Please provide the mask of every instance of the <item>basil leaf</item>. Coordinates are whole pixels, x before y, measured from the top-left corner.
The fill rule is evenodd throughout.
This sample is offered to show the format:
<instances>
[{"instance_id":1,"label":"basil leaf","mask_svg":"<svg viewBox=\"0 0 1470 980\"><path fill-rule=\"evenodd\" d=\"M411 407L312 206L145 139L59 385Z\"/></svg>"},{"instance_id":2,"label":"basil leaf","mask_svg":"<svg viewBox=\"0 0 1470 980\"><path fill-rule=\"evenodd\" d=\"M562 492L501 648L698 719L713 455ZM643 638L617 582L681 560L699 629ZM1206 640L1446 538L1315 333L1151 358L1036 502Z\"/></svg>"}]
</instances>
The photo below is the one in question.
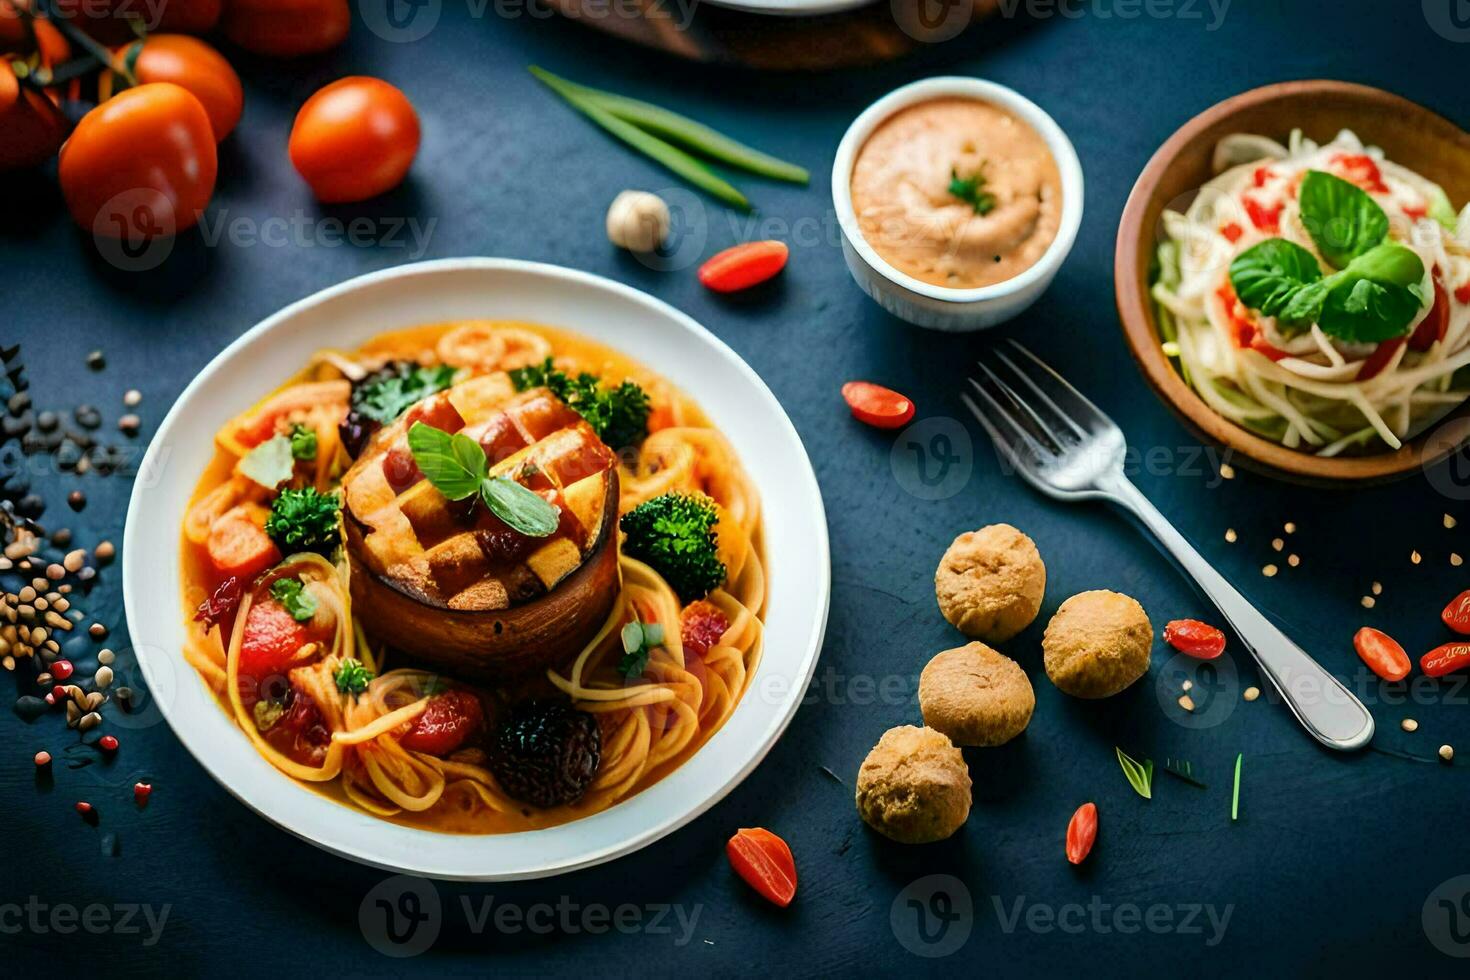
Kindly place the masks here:
<instances>
[{"instance_id":1,"label":"basil leaf","mask_svg":"<svg viewBox=\"0 0 1470 980\"><path fill-rule=\"evenodd\" d=\"M557 510L543 498L525 487L504 476L497 476L480 481L479 488L481 495L489 509L511 528L528 537L547 537L557 529L559 522Z\"/></svg>"},{"instance_id":2,"label":"basil leaf","mask_svg":"<svg viewBox=\"0 0 1470 980\"><path fill-rule=\"evenodd\" d=\"M1322 274L1315 256L1302 247L1284 239L1277 238L1265 241L1245 251L1233 261L1230 270L1230 280L1240 301L1248 307L1269 316L1281 316L1298 292L1306 285L1321 280Z\"/></svg>"},{"instance_id":3,"label":"basil leaf","mask_svg":"<svg viewBox=\"0 0 1470 980\"><path fill-rule=\"evenodd\" d=\"M265 488L273 490L292 477L294 470L294 460L291 440L283 435L277 435L253 447L241 460L239 467L240 473Z\"/></svg>"},{"instance_id":4,"label":"basil leaf","mask_svg":"<svg viewBox=\"0 0 1470 980\"><path fill-rule=\"evenodd\" d=\"M1383 209L1362 189L1347 181L1327 173L1313 170L1306 174L1300 188L1301 220L1323 256L1334 268L1341 269L1385 240L1389 231L1389 221Z\"/></svg>"},{"instance_id":5,"label":"basil leaf","mask_svg":"<svg viewBox=\"0 0 1470 980\"><path fill-rule=\"evenodd\" d=\"M1424 265L1417 253L1405 246L1389 243L1377 247L1356 259L1345 269L1328 280L1332 285L1320 312L1319 323L1323 331L1333 336L1353 342L1379 342L1403 335L1427 303L1422 287Z\"/></svg>"},{"instance_id":6,"label":"basil leaf","mask_svg":"<svg viewBox=\"0 0 1470 980\"><path fill-rule=\"evenodd\" d=\"M408 432L408 443L416 465L433 486L449 500L463 500L479 492L487 472L487 462L483 448L471 438L459 433L453 435L421 422L415 422Z\"/></svg>"}]
</instances>

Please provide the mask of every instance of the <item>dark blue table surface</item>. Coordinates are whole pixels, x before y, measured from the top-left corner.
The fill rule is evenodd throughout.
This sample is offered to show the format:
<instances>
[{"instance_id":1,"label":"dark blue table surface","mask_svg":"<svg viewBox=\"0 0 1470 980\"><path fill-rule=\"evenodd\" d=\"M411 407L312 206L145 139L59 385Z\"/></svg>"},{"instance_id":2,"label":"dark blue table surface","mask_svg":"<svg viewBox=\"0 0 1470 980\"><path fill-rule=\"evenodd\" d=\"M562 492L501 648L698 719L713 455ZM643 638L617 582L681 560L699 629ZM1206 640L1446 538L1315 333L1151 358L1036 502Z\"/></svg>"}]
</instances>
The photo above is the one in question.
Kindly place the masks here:
<instances>
[{"instance_id":1,"label":"dark blue table surface","mask_svg":"<svg viewBox=\"0 0 1470 980\"><path fill-rule=\"evenodd\" d=\"M20 341L37 403L61 409L90 400L115 418L127 387L143 389L144 439L188 380L231 339L284 304L350 277L420 258L489 254L565 264L639 286L695 316L744 356L773 389L803 436L823 489L832 539L832 612L816 684L785 736L746 782L696 822L633 857L548 881L479 886L438 883L434 942L422 956L390 959L379 897L398 903L404 883L328 855L259 819L206 776L163 723L109 722L125 744L114 760L34 783L31 753L67 740L54 716L28 726L9 711L0 716L0 806L7 839L0 867L0 950L14 967L267 974L278 971L690 974L973 970L1002 976L1374 972L1447 974L1470 948L1470 864L1463 821L1470 794L1465 768L1371 752L1345 758L1317 748L1280 704L1242 702L1240 689L1261 680L1237 646L1197 686L1198 719L1175 708L1180 677L1160 641L1150 676L1121 697L1093 705L1061 696L1040 670L1040 629L1063 598L1089 588L1112 588L1137 596L1156 623L1209 611L1145 538L1102 508L1054 506L1001 472L982 435L966 421L971 479L953 496L930 502L906 493L891 462L893 437L855 425L837 396L842 381L869 377L914 395L922 418L964 419L956 394L965 362L990 339L922 333L885 315L851 283L835 241L827 175L838 138L858 110L896 85L934 73L974 74L1013 86L1045 106L1073 138L1087 174L1087 210L1076 249L1048 295L1001 334L1025 338L1120 421L1139 450L1135 479L1225 573L1372 705L1383 749L1431 758L1441 743L1470 743L1466 690L1454 684L1384 689L1362 669L1349 640L1363 623L1390 628L1414 655L1446 639L1437 612L1467 582L1448 554L1470 551L1470 534L1441 525L1465 506L1424 478L1350 493L1298 489L1248 475L1220 482L1211 457L1146 389L1123 347L1113 307L1111 260L1116 223L1133 180L1157 145L1195 112L1258 83L1324 76L1384 86L1470 125L1464 94L1469 47L1434 31L1418 3L1238 1L1217 22L1208 4L1071 3L1082 17L1012 18L890 66L823 77L782 77L695 66L620 45L576 24L451 2L423 41L389 44L357 22L341 50L289 65L239 58L247 93L244 121L224 146L210 225L248 231L273 218L306 231L267 241L182 239L159 269L130 275L108 265L70 225L48 180L5 185L0 227L4 344ZM917 721L916 674L930 655L959 641L933 604L932 569L955 533L1002 520L1034 536L1050 570L1043 617L1007 648L1034 677L1038 704L1030 730L1008 748L972 755L976 806L964 830L940 845L901 848L865 830L851 804L857 765L885 728ZM730 302L704 292L689 269L655 272L605 243L602 213L619 189L674 187L667 174L616 145L549 96L523 69L529 62L666 104L812 168L809 189L742 180L761 210L749 218L708 206L706 254L746 237L792 238L791 266L776 286ZM286 162L285 140L295 108L321 83L351 72L381 75L405 88L422 114L424 142L409 182L381 201L321 210ZM770 908L730 873L722 845L737 826L778 830L798 857L801 891L789 910ZM37 477L53 502L46 523L72 526L81 545L120 536L129 482L92 475ZM1189 759L1208 789L1158 776L1152 802L1133 795L1113 757L1115 744L1141 756ZM1085 868L1065 864L1061 836L1071 810L1087 799L1099 804L1103 832ZM85 604L113 629L121 676L135 680L114 564ZM319 230L362 214L380 243L330 244ZM1269 544L1288 520L1302 566L1288 570ZM1245 753L1240 822L1229 821L1230 764ZM129 787L142 776L158 786L151 806L135 810ZM85 796L100 808L98 827L79 822L71 803ZM78 516L62 500L76 486L91 498ZM107 370L87 372L83 355L103 348ZM1375 579L1384 587L1372 612L1359 605ZM412 218L428 241L390 230ZM152 935L141 908L167 919Z\"/></svg>"}]
</instances>

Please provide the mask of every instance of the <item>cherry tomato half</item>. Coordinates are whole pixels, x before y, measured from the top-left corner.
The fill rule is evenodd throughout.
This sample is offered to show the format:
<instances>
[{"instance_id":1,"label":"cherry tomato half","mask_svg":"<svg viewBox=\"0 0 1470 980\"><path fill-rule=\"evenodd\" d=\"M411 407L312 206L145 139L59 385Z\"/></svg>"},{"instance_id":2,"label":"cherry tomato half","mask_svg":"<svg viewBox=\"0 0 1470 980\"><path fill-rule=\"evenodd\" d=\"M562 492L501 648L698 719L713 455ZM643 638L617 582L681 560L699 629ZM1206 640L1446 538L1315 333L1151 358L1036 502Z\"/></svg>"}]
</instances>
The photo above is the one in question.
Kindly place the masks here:
<instances>
[{"instance_id":1,"label":"cherry tomato half","mask_svg":"<svg viewBox=\"0 0 1470 980\"><path fill-rule=\"evenodd\" d=\"M178 85L159 81L127 89L87 113L62 148L59 163L60 184L72 217L81 227L99 236L145 239L171 234L194 225L213 194L217 170L215 139L207 112L196 97Z\"/></svg>"},{"instance_id":2,"label":"cherry tomato half","mask_svg":"<svg viewBox=\"0 0 1470 980\"><path fill-rule=\"evenodd\" d=\"M347 0L230 0L222 21L223 32L230 41L249 52L266 56L292 57L322 52L335 47L345 40L350 28L351 15Z\"/></svg>"},{"instance_id":3,"label":"cherry tomato half","mask_svg":"<svg viewBox=\"0 0 1470 980\"><path fill-rule=\"evenodd\" d=\"M1470 635L1470 589L1455 597L1442 612L1442 620L1451 630L1462 635Z\"/></svg>"},{"instance_id":4,"label":"cherry tomato half","mask_svg":"<svg viewBox=\"0 0 1470 980\"><path fill-rule=\"evenodd\" d=\"M119 60L134 59L133 71L140 83L171 82L184 88L199 99L209 117L216 141L222 140L234 129L240 118L243 106L243 92L239 77L226 59L215 49L204 41L182 34L157 34L116 49L115 54ZM99 81L99 91L104 101L110 94L113 81L112 72L104 72Z\"/></svg>"},{"instance_id":5,"label":"cherry tomato half","mask_svg":"<svg viewBox=\"0 0 1470 980\"><path fill-rule=\"evenodd\" d=\"M455 688L432 698L399 742L404 748L438 756L445 756L459 748L474 731L482 725L483 709L478 698L468 690Z\"/></svg>"},{"instance_id":6,"label":"cherry tomato half","mask_svg":"<svg viewBox=\"0 0 1470 980\"><path fill-rule=\"evenodd\" d=\"M1214 659L1221 655L1226 645L1226 635L1218 628L1197 620L1177 620L1167 623L1164 632L1165 642L1181 652L1199 659Z\"/></svg>"},{"instance_id":7,"label":"cherry tomato half","mask_svg":"<svg viewBox=\"0 0 1470 980\"><path fill-rule=\"evenodd\" d=\"M893 390L864 381L852 381L843 385L842 394L854 417L865 424L884 429L895 429L907 424L915 414L915 405L910 399Z\"/></svg>"},{"instance_id":8,"label":"cherry tomato half","mask_svg":"<svg viewBox=\"0 0 1470 980\"><path fill-rule=\"evenodd\" d=\"M1401 680L1407 676L1411 669L1411 663L1402 646L1382 631L1368 627L1362 627L1354 637L1355 650L1367 666L1382 679L1393 682Z\"/></svg>"},{"instance_id":9,"label":"cherry tomato half","mask_svg":"<svg viewBox=\"0 0 1470 980\"><path fill-rule=\"evenodd\" d=\"M784 268L790 255L786 243L774 240L767 240L740 244L720 252L705 262L697 272L701 283L713 291L727 293L746 289L772 278Z\"/></svg>"},{"instance_id":10,"label":"cherry tomato half","mask_svg":"<svg viewBox=\"0 0 1470 980\"><path fill-rule=\"evenodd\" d=\"M793 899L797 888L797 874L791 850L784 840L770 831L760 828L741 828L727 843L727 856L736 873L769 901L781 907L787 907Z\"/></svg>"},{"instance_id":11,"label":"cherry tomato half","mask_svg":"<svg viewBox=\"0 0 1470 980\"><path fill-rule=\"evenodd\" d=\"M312 95L298 113L289 139L289 152L292 163L321 201L331 203L360 201L383 193L398 185L406 176L419 147L420 133L418 117L407 97L397 87L379 79L363 76L350 76L329 84Z\"/></svg>"},{"instance_id":12,"label":"cherry tomato half","mask_svg":"<svg viewBox=\"0 0 1470 980\"><path fill-rule=\"evenodd\" d=\"M9 61L0 57L0 134L0 171L37 166L54 156L65 140L67 124L61 112L43 95L31 89L20 87Z\"/></svg>"}]
</instances>

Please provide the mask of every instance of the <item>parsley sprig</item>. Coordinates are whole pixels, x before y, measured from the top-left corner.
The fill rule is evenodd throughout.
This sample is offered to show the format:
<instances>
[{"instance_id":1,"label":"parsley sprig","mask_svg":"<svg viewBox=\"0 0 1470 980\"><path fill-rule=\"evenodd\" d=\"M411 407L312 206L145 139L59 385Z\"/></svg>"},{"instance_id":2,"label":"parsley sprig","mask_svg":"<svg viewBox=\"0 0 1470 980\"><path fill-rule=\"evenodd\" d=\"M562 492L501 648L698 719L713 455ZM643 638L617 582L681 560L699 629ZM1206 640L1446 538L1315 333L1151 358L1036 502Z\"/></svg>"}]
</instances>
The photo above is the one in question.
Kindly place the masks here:
<instances>
[{"instance_id":1,"label":"parsley sprig","mask_svg":"<svg viewBox=\"0 0 1470 980\"><path fill-rule=\"evenodd\" d=\"M646 392L636 383L626 380L614 387L604 386L596 375L586 372L570 375L554 366L552 358L548 357L543 363L511 370L509 374L516 389L522 391L537 387L546 387L590 424L601 441L615 449L638 445L647 435L647 424L651 408Z\"/></svg>"},{"instance_id":2,"label":"parsley sprig","mask_svg":"<svg viewBox=\"0 0 1470 980\"><path fill-rule=\"evenodd\" d=\"M353 658L348 658L343 660L333 676L339 692L355 696L364 692L370 682L374 679L375 675L372 671L367 669L361 662Z\"/></svg>"},{"instance_id":3,"label":"parsley sprig","mask_svg":"<svg viewBox=\"0 0 1470 980\"><path fill-rule=\"evenodd\" d=\"M984 190L987 180L983 174L983 162L981 168L969 177L961 178L955 168L951 168L951 179L948 190L949 194L972 206L975 213L984 216L996 207L998 201L994 195Z\"/></svg>"},{"instance_id":4,"label":"parsley sprig","mask_svg":"<svg viewBox=\"0 0 1470 980\"><path fill-rule=\"evenodd\" d=\"M299 622L309 622L318 610L318 602L315 596L304 588L302 581L295 577L281 577L272 582L269 590L272 597L286 609L293 619Z\"/></svg>"}]
</instances>

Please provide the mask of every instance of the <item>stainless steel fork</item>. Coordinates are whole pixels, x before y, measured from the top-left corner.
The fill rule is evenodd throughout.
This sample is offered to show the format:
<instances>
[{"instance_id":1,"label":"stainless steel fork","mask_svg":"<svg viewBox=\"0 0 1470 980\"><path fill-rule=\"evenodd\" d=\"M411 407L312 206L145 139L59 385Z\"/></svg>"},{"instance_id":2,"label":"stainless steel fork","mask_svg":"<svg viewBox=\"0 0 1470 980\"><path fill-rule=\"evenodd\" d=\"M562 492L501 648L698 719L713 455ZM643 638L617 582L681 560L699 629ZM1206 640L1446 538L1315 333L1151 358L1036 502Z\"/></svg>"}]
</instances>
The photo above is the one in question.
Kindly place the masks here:
<instances>
[{"instance_id":1,"label":"stainless steel fork","mask_svg":"<svg viewBox=\"0 0 1470 980\"><path fill-rule=\"evenodd\" d=\"M1362 748L1374 734L1373 716L1338 680L1288 638L1221 576L1124 475L1125 436L1109 417L1025 347L1011 340L1007 348L997 347L979 364L980 376L969 379L970 391L961 396L1005 457L1030 484L1051 497L1064 501L1107 500L1135 516L1213 601L1300 722L1320 743L1343 752Z\"/></svg>"}]
</instances>

